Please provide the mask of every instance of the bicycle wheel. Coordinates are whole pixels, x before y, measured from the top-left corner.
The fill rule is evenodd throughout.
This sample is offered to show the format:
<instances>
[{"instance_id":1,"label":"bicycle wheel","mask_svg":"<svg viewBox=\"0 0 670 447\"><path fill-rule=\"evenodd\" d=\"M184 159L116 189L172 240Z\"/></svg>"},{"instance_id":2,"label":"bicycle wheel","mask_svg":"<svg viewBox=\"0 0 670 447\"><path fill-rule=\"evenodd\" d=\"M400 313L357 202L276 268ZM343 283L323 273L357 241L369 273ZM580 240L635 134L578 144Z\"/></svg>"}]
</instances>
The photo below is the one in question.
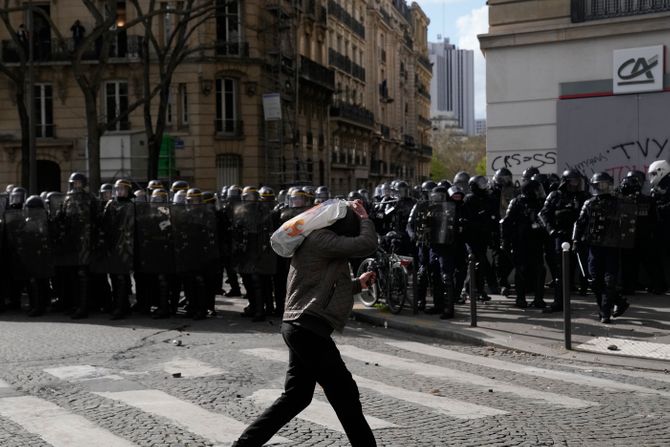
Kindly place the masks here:
<instances>
[{"instance_id":1,"label":"bicycle wheel","mask_svg":"<svg viewBox=\"0 0 670 447\"><path fill-rule=\"evenodd\" d=\"M359 299L361 303L368 307L372 307L378 302L379 298L379 290L378 283L375 281L368 289L362 290L359 295ZM368 258L363 260L359 266L356 276L359 277L364 273L371 270L375 271L374 266L374 258Z\"/></svg>"},{"instance_id":2,"label":"bicycle wheel","mask_svg":"<svg viewBox=\"0 0 670 447\"><path fill-rule=\"evenodd\" d=\"M401 312L407 298L408 279L405 270L401 267L394 267L390 276L389 295L387 298L387 304L391 313L396 314Z\"/></svg>"}]
</instances>

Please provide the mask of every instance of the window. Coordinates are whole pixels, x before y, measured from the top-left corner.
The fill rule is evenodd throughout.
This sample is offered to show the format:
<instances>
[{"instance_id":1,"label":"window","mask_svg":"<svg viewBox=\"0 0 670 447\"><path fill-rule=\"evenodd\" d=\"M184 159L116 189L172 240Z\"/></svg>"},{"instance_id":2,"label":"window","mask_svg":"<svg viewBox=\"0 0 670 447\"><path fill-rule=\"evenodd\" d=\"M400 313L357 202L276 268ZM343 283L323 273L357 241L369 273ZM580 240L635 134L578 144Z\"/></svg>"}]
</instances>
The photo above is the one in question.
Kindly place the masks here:
<instances>
[{"instance_id":1,"label":"window","mask_svg":"<svg viewBox=\"0 0 670 447\"><path fill-rule=\"evenodd\" d=\"M105 101L106 121L108 125L108 130L129 130L128 111L128 83L125 81L109 81L105 83Z\"/></svg>"},{"instance_id":2,"label":"window","mask_svg":"<svg viewBox=\"0 0 670 447\"><path fill-rule=\"evenodd\" d=\"M173 30L172 22L173 20L173 14L171 13L172 9L167 2L161 2L160 6L162 11L164 11L163 18L163 42L165 46L168 46Z\"/></svg>"},{"instance_id":3,"label":"window","mask_svg":"<svg viewBox=\"0 0 670 447\"><path fill-rule=\"evenodd\" d=\"M242 184L241 179L241 159L239 155L224 154L222 155L217 155L216 159L217 175L217 186L219 191L224 186L237 185Z\"/></svg>"},{"instance_id":4,"label":"window","mask_svg":"<svg viewBox=\"0 0 670 447\"><path fill-rule=\"evenodd\" d=\"M239 135L241 132L241 124L238 120L237 95L237 88L238 80L231 78L220 78L216 80L216 131L221 134L228 135Z\"/></svg>"},{"instance_id":5,"label":"window","mask_svg":"<svg viewBox=\"0 0 670 447\"><path fill-rule=\"evenodd\" d=\"M36 125L36 137L41 138L50 137L54 137L53 112L53 101L52 84L34 84Z\"/></svg>"},{"instance_id":6,"label":"window","mask_svg":"<svg viewBox=\"0 0 670 447\"><path fill-rule=\"evenodd\" d=\"M187 83L181 83L178 85L179 103L179 123L180 127L184 127L188 126L189 122L188 111L188 102Z\"/></svg>"},{"instance_id":7,"label":"window","mask_svg":"<svg viewBox=\"0 0 670 447\"><path fill-rule=\"evenodd\" d=\"M216 0L216 37L217 41L216 50L217 54L224 55L240 55L240 23L239 4L237 1L223 0Z\"/></svg>"}]
</instances>

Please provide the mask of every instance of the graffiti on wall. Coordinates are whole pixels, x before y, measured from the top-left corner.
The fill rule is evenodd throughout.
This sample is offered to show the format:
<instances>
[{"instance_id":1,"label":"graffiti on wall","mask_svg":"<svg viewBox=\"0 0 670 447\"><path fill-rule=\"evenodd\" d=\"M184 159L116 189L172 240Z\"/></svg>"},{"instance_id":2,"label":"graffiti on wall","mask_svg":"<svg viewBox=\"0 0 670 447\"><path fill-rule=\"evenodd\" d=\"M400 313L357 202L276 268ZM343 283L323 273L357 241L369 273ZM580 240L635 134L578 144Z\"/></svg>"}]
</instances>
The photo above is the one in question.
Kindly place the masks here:
<instances>
[{"instance_id":1,"label":"graffiti on wall","mask_svg":"<svg viewBox=\"0 0 670 447\"><path fill-rule=\"evenodd\" d=\"M548 151L519 151L499 153L490 153L488 156L490 161L489 166L492 173L502 168L508 168L513 174L518 175L528 168L535 167L546 173L556 172L557 154L553 149Z\"/></svg>"}]
</instances>

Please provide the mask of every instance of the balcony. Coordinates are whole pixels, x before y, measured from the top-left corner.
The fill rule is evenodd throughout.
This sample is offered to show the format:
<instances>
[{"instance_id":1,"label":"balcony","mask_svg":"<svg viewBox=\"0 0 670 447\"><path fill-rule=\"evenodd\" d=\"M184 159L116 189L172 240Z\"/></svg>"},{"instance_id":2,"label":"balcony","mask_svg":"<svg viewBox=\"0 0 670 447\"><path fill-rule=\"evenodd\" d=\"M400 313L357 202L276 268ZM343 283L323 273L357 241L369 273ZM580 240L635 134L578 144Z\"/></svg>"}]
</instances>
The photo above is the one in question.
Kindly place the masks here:
<instances>
[{"instance_id":1,"label":"balcony","mask_svg":"<svg viewBox=\"0 0 670 447\"><path fill-rule=\"evenodd\" d=\"M417 58L418 62L429 71L432 72L432 64L427 56L419 55Z\"/></svg>"},{"instance_id":2,"label":"balcony","mask_svg":"<svg viewBox=\"0 0 670 447\"><path fill-rule=\"evenodd\" d=\"M358 106L345 103L341 103L330 107L330 116L334 118L340 118L356 122L358 124L372 128L374 124L374 114L370 111L363 107Z\"/></svg>"},{"instance_id":3,"label":"balcony","mask_svg":"<svg viewBox=\"0 0 670 447\"><path fill-rule=\"evenodd\" d=\"M217 56L232 57L249 57L249 42L222 41L215 41L215 53Z\"/></svg>"},{"instance_id":4,"label":"balcony","mask_svg":"<svg viewBox=\"0 0 670 447\"><path fill-rule=\"evenodd\" d=\"M403 142L406 147L410 148L414 148L415 146L415 140L413 136L408 134L404 134L403 137Z\"/></svg>"},{"instance_id":5,"label":"balcony","mask_svg":"<svg viewBox=\"0 0 670 447\"><path fill-rule=\"evenodd\" d=\"M34 62L67 62L72 60L73 55L79 44L73 39L69 38L64 40L64 46L61 46L60 41L49 39L34 42L33 50ZM137 59L142 57L143 45L143 36L132 35L128 36L124 33L119 33L116 39L112 41L108 55L111 61L115 59ZM19 50L13 40L3 40L1 43L1 52L2 62L9 63L19 63ZM93 45L85 49L81 58L82 61L96 61L100 59L101 48L97 45ZM28 48L26 48L26 58L28 55Z\"/></svg>"},{"instance_id":6,"label":"balcony","mask_svg":"<svg viewBox=\"0 0 670 447\"><path fill-rule=\"evenodd\" d=\"M421 115L418 115L418 123L423 126L427 127L431 127L432 125L432 124L431 120Z\"/></svg>"},{"instance_id":7,"label":"balcony","mask_svg":"<svg viewBox=\"0 0 670 447\"><path fill-rule=\"evenodd\" d=\"M380 101L385 103L389 103L393 102L393 98L390 98L386 79L379 84L379 89Z\"/></svg>"},{"instance_id":8,"label":"balcony","mask_svg":"<svg viewBox=\"0 0 670 447\"><path fill-rule=\"evenodd\" d=\"M328 11L331 17L335 18L349 28L353 32L359 36L360 38L365 39L365 27L362 23L357 20L343 8L333 0L328 1Z\"/></svg>"},{"instance_id":9,"label":"balcony","mask_svg":"<svg viewBox=\"0 0 670 447\"><path fill-rule=\"evenodd\" d=\"M335 91L335 80L334 71L301 55L300 75L302 78L330 91Z\"/></svg>"},{"instance_id":10,"label":"balcony","mask_svg":"<svg viewBox=\"0 0 670 447\"><path fill-rule=\"evenodd\" d=\"M417 93L430 101L431 97L431 96L426 86L421 83L417 83L416 87L417 89Z\"/></svg>"},{"instance_id":11,"label":"balcony","mask_svg":"<svg viewBox=\"0 0 670 447\"><path fill-rule=\"evenodd\" d=\"M329 51L329 64L364 82L365 82L365 68L355 63L348 57L338 52L334 49L330 48Z\"/></svg>"},{"instance_id":12,"label":"balcony","mask_svg":"<svg viewBox=\"0 0 670 447\"><path fill-rule=\"evenodd\" d=\"M379 11L382 17L382 19L387 25L391 26L391 18L390 14L383 8L380 8Z\"/></svg>"},{"instance_id":13,"label":"balcony","mask_svg":"<svg viewBox=\"0 0 670 447\"><path fill-rule=\"evenodd\" d=\"M405 44L408 48L412 49L413 47L413 40L411 36L410 36L408 32L405 32L403 38Z\"/></svg>"},{"instance_id":14,"label":"balcony","mask_svg":"<svg viewBox=\"0 0 670 447\"><path fill-rule=\"evenodd\" d=\"M409 22L411 23L411 14L410 9L405 0L392 0L391 2L396 10Z\"/></svg>"},{"instance_id":15,"label":"balcony","mask_svg":"<svg viewBox=\"0 0 670 447\"><path fill-rule=\"evenodd\" d=\"M217 118L214 123L216 136L224 138L239 138L244 136L243 120Z\"/></svg>"},{"instance_id":16,"label":"balcony","mask_svg":"<svg viewBox=\"0 0 670 447\"><path fill-rule=\"evenodd\" d=\"M666 0L571 0L571 12L572 22L581 22L618 17L638 15L670 11L670 1Z\"/></svg>"}]
</instances>

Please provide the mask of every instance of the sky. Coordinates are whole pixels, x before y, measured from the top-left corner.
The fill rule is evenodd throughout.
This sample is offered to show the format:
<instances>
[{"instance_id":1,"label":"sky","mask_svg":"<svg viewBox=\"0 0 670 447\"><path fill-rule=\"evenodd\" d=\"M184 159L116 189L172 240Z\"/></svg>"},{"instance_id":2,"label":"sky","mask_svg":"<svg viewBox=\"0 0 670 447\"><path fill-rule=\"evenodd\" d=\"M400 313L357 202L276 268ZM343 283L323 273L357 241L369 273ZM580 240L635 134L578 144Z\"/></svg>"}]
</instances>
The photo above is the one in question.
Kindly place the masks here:
<instances>
[{"instance_id":1,"label":"sky","mask_svg":"<svg viewBox=\"0 0 670 447\"><path fill-rule=\"evenodd\" d=\"M447 37L459 48L475 50L475 118L485 118L486 112L485 77L485 60L480 50L477 35L486 33L488 29L488 8L485 0L415 0L420 5L431 21L428 30L428 38L430 42L438 42L438 35L442 35L442 39Z\"/></svg>"}]
</instances>

